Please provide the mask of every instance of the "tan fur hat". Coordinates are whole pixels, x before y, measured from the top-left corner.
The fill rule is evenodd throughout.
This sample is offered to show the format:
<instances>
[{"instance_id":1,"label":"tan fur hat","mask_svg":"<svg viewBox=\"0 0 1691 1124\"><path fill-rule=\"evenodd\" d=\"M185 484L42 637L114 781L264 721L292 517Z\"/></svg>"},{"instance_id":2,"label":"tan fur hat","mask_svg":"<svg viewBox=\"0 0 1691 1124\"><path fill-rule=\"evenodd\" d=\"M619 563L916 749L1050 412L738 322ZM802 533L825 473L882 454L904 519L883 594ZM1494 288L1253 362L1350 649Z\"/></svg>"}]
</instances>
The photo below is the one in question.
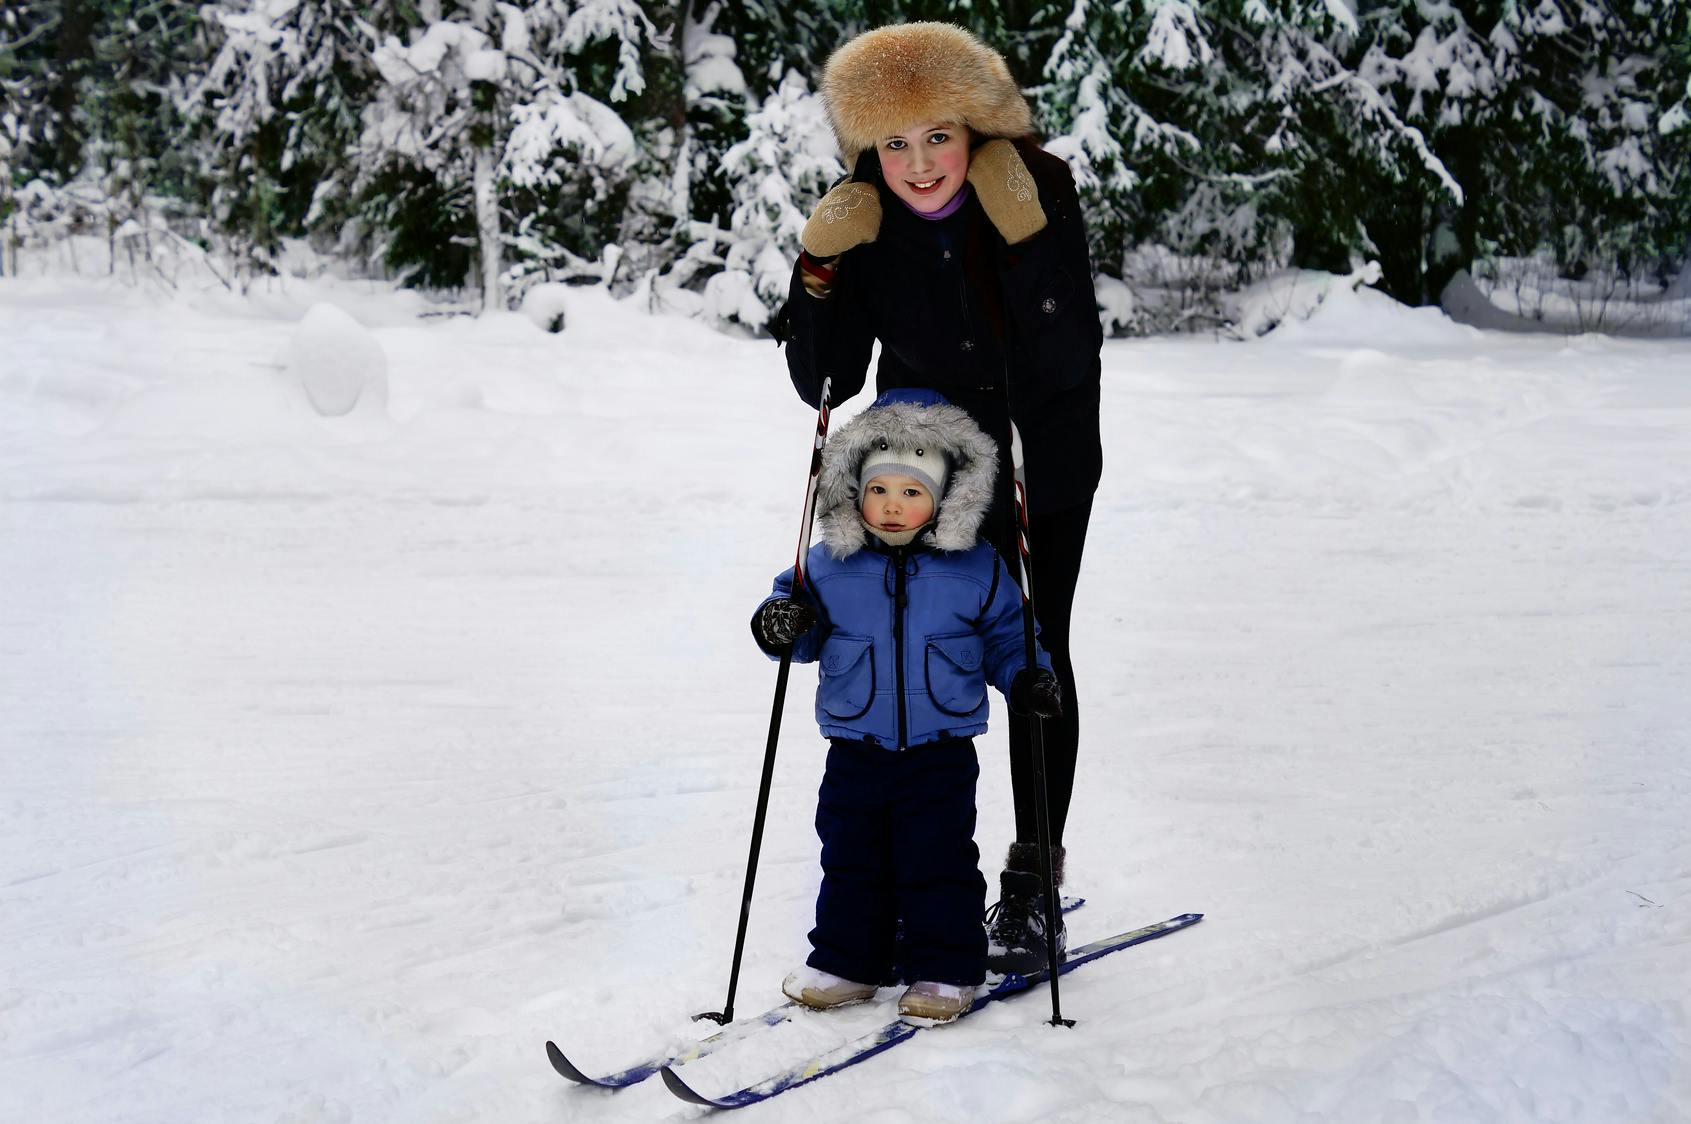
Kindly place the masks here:
<instances>
[{"instance_id":1,"label":"tan fur hat","mask_svg":"<svg viewBox=\"0 0 1691 1124\"><path fill-rule=\"evenodd\" d=\"M821 90L832 125L848 165L865 149L873 148L879 139L916 126L939 122L961 122L976 136L1015 138L1033 132L1032 114L1001 55L964 28L942 22L919 22L882 27L861 34L834 52L824 69Z\"/></svg>"}]
</instances>

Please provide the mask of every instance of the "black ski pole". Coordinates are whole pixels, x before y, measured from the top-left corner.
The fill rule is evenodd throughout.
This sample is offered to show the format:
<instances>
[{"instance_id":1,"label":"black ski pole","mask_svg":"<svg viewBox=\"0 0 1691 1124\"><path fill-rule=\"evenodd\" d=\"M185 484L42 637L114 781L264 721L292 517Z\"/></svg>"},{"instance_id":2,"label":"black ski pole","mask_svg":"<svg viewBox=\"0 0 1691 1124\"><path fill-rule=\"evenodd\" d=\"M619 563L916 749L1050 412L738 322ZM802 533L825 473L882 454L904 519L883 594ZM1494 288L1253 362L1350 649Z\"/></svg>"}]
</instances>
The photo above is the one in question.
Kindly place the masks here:
<instances>
[{"instance_id":1,"label":"black ski pole","mask_svg":"<svg viewBox=\"0 0 1691 1124\"><path fill-rule=\"evenodd\" d=\"M1043 907L1048 958L1047 963L1052 1003L1051 1025L1073 1026L1075 1021L1061 1017L1059 975L1056 938L1059 915L1053 877L1051 838L1043 740L1043 720L1036 714L1029 714L1030 752L1035 789L1037 850L1043 894ZM1035 615L1031 576L1024 460L1019 432L1011 419L1010 428L1019 562L1023 607L1024 649L1026 666L1030 675L1038 667L1035 634Z\"/></svg>"},{"instance_id":2,"label":"black ski pole","mask_svg":"<svg viewBox=\"0 0 1691 1124\"><path fill-rule=\"evenodd\" d=\"M722 1012L702 1012L694 1017L725 1025L733 1021L733 1010L747 930L755 880L771 787L780 726L792 660L793 644L782 647L751 839L737 933L726 999ZM795 595L805 593L804 567L810 544L823 447L828 433L831 378L824 377L822 386L801 527L794 569L793 591Z\"/></svg>"}]
</instances>

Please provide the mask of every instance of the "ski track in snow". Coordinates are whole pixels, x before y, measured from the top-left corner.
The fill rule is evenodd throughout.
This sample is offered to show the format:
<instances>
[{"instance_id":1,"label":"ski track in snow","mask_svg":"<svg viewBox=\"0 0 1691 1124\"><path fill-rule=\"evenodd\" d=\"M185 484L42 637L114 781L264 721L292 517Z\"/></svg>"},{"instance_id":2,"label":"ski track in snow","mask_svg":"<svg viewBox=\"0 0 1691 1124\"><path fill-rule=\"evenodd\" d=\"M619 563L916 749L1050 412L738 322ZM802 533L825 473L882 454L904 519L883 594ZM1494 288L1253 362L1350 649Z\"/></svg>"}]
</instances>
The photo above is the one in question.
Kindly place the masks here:
<instances>
[{"instance_id":1,"label":"ski track in snow","mask_svg":"<svg viewBox=\"0 0 1691 1124\"><path fill-rule=\"evenodd\" d=\"M748 612L791 556L813 415L791 395L777 349L573 290L568 333L549 337L518 316L420 320L417 297L325 281L171 300L84 281L3 279L0 287L0 948L0 1119L104 1122L635 1121L704 1116L651 1083L615 1094L569 1087L544 1062L549 1037L586 1068L609 1071L700 1032L686 1016L722 1004L774 674L745 634ZM1076 942L1194 909L1206 923L1065 977L1066 1032L1047 1027L1043 992L1003 1004L747 1113L762 1120L1243 1122L1682 1122L1691 1118L1691 711L1691 344L1493 335L1343 291L1314 316L1248 345L1166 338L1105 345L1106 480L1096 503L1075 631L1086 741L1069 839ZM798 668L788 704L737 1009L760 1012L804 953L817 875L811 816L823 758L809 709L814 673ZM317 418L286 371L293 326L316 299L333 299L373 332L388 357L389 413ZM888 1018L882 1005L796 1020L688 1069L706 1092L758 1078ZM990 878L1012 827L1001 728L982 739L981 846Z\"/></svg>"}]
</instances>

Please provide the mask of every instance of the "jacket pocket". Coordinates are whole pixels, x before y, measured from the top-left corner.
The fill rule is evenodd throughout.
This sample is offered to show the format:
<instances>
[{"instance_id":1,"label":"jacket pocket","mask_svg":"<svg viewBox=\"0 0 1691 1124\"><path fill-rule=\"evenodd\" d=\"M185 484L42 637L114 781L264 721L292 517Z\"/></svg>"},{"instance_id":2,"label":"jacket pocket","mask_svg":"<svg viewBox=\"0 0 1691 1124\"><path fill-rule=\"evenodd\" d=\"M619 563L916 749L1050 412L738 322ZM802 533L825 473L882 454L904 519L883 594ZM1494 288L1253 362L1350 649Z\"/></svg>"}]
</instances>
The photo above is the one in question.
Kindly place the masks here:
<instances>
[{"instance_id":1,"label":"jacket pocket","mask_svg":"<svg viewBox=\"0 0 1691 1124\"><path fill-rule=\"evenodd\" d=\"M835 633L830 635L823 645L820 658L819 705L824 712L836 719L849 721L860 717L869 710L874 698L875 684L872 641L866 637Z\"/></svg>"},{"instance_id":2,"label":"jacket pocket","mask_svg":"<svg viewBox=\"0 0 1691 1124\"><path fill-rule=\"evenodd\" d=\"M925 676L928 693L935 706L943 713L956 717L966 717L977 711L985 701L986 687L982 664L984 646L980 637L973 633L928 637L925 653Z\"/></svg>"}]
</instances>

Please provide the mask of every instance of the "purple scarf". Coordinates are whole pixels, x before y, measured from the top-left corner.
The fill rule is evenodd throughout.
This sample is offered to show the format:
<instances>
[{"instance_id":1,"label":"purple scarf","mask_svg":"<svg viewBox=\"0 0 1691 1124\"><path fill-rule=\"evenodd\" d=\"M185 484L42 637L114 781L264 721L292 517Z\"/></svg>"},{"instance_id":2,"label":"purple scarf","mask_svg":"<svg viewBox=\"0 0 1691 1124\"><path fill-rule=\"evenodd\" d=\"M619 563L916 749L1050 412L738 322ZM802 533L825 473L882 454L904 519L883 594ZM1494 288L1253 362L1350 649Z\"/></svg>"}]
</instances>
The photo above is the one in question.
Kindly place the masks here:
<instances>
[{"instance_id":1,"label":"purple scarf","mask_svg":"<svg viewBox=\"0 0 1691 1124\"><path fill-rule=\"evenodd\" d=\"M936 221L944 219L956 213L963 205L970 191L970 185L966 182L941 209L933 212L923 212L918 210L900 196L899 201L916 216L929 221Z\"/></svg>"}]
</instances>

